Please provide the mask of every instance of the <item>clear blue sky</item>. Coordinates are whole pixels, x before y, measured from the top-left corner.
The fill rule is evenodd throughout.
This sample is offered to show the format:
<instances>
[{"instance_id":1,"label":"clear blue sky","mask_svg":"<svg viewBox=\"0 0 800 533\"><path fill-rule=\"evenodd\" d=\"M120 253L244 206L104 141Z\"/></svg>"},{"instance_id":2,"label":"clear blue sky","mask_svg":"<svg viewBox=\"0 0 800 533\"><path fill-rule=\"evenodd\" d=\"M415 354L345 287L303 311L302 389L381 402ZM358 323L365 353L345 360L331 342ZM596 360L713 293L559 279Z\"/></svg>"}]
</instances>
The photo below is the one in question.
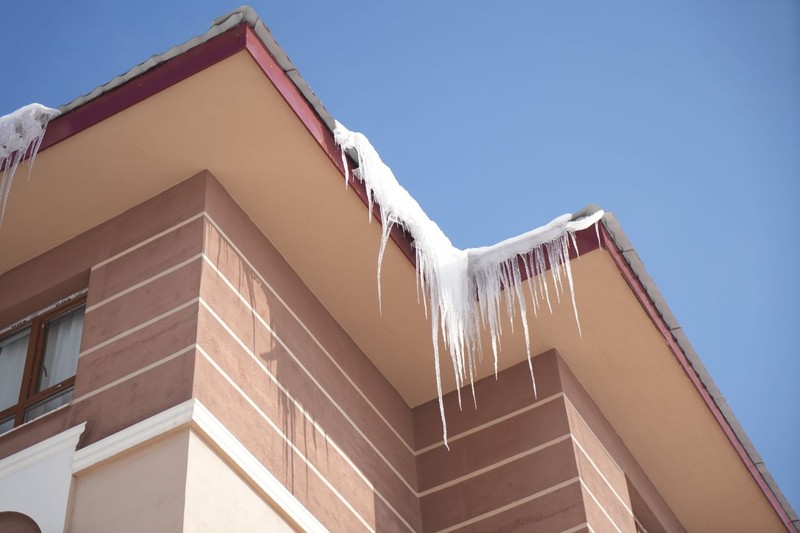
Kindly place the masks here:
<instances>
[{"instance_id":1,"label":"clear blue sky","mask_svg":"<svg viewBox=\"0 0 800 533\"><path fill-rule=\"evenodd\" d=\"M403 184L459 247L486 245L541 225L555 216L594 203L615 212L705 364L795 509L800 509L800 239L797 235L800 194L800 3L793 0L749 0L658 2L651 0L604 2L554 0L507 2L262 2L251 2L331 113L348 127L366 133ZM0 85L0 115L33 101L53 106L67 102L153 55L206 30L212 19L237 6L232 3L193 0L169 2L4 2L0 47L5 50Z\"/></svg>"}]
</instances>

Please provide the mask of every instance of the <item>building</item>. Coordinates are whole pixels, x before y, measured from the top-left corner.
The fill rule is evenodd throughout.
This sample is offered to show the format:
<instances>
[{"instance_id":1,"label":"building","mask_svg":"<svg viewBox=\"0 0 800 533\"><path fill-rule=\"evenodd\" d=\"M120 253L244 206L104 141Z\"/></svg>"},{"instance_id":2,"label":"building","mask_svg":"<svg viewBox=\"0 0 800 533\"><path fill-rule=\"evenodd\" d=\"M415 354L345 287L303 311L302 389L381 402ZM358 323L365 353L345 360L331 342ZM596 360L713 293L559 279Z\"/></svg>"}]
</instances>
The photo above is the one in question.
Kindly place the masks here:
<instances>
[{"instance_id":1,"label":"building","mask_svg":"<svg viewBox=\"0 0 800 533\"><path fill-rule=\"evenodd\" d=\"M578 336L570 310L539 314L532 339L538 394L532 395L523 334L506 332L498 380L489 361L477 369L478 409L459 409L452 376L443 372L450 450L443 446L428 320L417 300L414 255L410 236L394 229L383 263L383 309L377 312L374 258L380 242L380 225L367 223L366 192L356 181L344 189L345 163L332 135L333 121L254 12L242 8L218 19L207 33L154 58L65 107L50 124L30 182L16 187L0 232L0 376L0 529L23 531L382 531L791 531L799 524L612 216L576 235L582 258L571 265L579 286L582 334Z\"/></svg>"}]
</instances>

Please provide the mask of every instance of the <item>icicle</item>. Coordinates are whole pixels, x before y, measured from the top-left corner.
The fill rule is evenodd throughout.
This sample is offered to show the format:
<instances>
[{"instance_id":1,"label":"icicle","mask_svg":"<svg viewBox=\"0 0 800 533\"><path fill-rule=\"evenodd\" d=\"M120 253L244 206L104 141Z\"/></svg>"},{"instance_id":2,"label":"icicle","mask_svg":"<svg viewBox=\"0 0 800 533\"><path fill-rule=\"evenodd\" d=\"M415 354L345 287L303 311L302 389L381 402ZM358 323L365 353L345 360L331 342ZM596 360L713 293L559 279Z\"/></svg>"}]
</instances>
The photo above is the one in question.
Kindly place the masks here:
<instances>
[{"instance_id":1,"label":"icicle","mask_svg":"<svg viewBox=\"0 0 800 533\"><path fill-rule=\"evenodd\" d=\"M564 259L563 259L569 287L574 314L579 335L582 337L582 333L579 319L575 295L573 280L570 263L569 254L568 250L565 248Z\"/></svg>"},{"instance_id":2,"label":"icicle","mask_svg":"<svg viewBox=\"0 0 800 533\"><path fill-rule=\"evenodd\" d=\"M341 154L341 158L344 172L345 188L347 189L349 186L349 170L346 153L345 149L340 149Z\"/></svg>"},{"instance_id":3,"label":"icicle","mask_svg":"<svg viewBox=\"0 0 800 533\"><path fill-rule=\"evenodd\" d=\"M28 180L32 170L34 161L50 120L59 114L57 110L48 108L39 104L29 104L8 115L0 117L0 166L3 170L0 176L0 226L4 217L13 179L18 167L28 153L30 157L28 172Z\"/></svg>"},{"instance_id":4,"label":"icicle","mask_svg":"<svg viewBox=\"0 0 800 533\"><path fill-rule=\"evenodd\" d=\"M434 357L436 381L439 408L443 431L443 441L445 446L449 451L449 447L447 439L447 428L443 400L443 395L441 381L441 376L438 346L438 339L435 335L433 339L434 351Z\"/></svg>"},{"instance_id":5,"label":"icicle","mask_svg":"<svg viewBox=\"0 0 800 533\"><path fill-rule=\"evenodd\" d=\"M496 375L502 330L501 309L505 309L512 331L517 311L522 322L528 360L535 396L536 385L533 373L530 335L527 319L527 309L522 288L522 274L519 263L521 257L527 275L535 315L543 297L552 314L548 285L544 275L547 271L545 252L552 272L556 301L566 291L563 278L565 277L577 319L573 282L569 261L569 240L576 232L595 224L604 214L602 210L574 221L571 215L563 215L544 226L489 247L461 250L454 247L438 226L424 212L419 205L399 183L364 135L349 131L337 121L333 137L343 152L353 150L358 160L358 167L352 174L365 185L370 221L374 202L380 206L382 228L377 270L379 309L382 305L380 286L382 263L391 228L395 225L408 232L414 239L417 272L415 281L418 298L422 299L426 315L430 304L431 335L434 351L437 390L444 442L447 447L447 434L439 356L439 337L451 357L459 405L461 409L461 389L469 379L475 407L474 380L478 361L482 360L482 332L488 329Z\"/></svg>"},{"instance_id":6,"label":"icicle","mask_svg":"<svg viewBox=\"0 0 800 533\"><path fill-rule=\"evenodd\" d=\"M378 256L377 277L378 300L380 313L382 316L382 306L381 283L381 275L383 258L393 224L391 221L384 221L384 224L382 228L382 234Z\"/></svg>"},{"instance_id":7,"label":"icicle","mask_svg":"<svg viewBox=\"0 0 800 533\"><path fill-rule=\"evenodd\" d=\"M598 244L598 248L602 248L599 227L599 221L596 221L594 225Z\"/></svg>"},{"instance_id":8,"label":"icicle","mask_svg":"<svg viewBox=\"0 0 800 533\"><path fill-rule=\"evenodd\" d=\"M573 243L576 252L576 256L579 260L580 259L580 255L578 247L578 244L575 232L570 230L569 234Z\"/></svg>"},{"instance_id":9,"label":"icicle","mask_svg":"<svg viewBox=\"0 0 800 533\"><path fill-rule=\"evenodd\" d=\"M477 396L475 392L474 381L475 381L474 376L475 375L473 367L470 367L469 375L470 381L470 386L472 394L473 402L473 406L476 411L477 411Z\"/></svg>"},{"instance_id":10,"label":"icicle","mask_svg":"<svg viewBox=\"0 0 800 533\"><path fill-rule=\"evenodd\" d=\"M543 247L541 245L536 247L535 251L537 262L537 270L538 268L540 287L543 291L551 316L553 312L551 303L547 281L544 275L546 271L546 265L544 259Z\"/></svg>"}]
</instances>

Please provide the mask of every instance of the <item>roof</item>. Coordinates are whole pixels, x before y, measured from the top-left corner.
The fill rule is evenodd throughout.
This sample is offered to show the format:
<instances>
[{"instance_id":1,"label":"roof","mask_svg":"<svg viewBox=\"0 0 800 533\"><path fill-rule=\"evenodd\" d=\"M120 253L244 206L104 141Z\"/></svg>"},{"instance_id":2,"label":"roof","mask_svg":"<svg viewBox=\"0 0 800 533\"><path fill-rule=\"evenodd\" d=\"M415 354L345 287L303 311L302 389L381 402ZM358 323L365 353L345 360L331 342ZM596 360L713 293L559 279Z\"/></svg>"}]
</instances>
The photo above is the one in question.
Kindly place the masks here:
<instances>
[{"instance_id":1,"label":"roof","mask_svg":"<svg viewBox=\"0 0 800 533\"><path fill-rule=\"evenodd\" d=\"M335 122L255 12L250 7L240 7L216 19L208 31L149 59L103 85L59 108L63 115L52 122L42 146L44 150L170 86L182 79L180 75L159 68L170 62L185 61L196 71L227 57L246 46L250 33L229 31L244 26L249 27L280 69L284 80L288 79L292 85L290 89L299 93L313 112L313 116L301 108L293 107L307 129L328 154L333 164L344 171L341 161L337 156L332 137ZM800 532L800 521L769 473L765 465L697 355L679 324L613 214L607 213L603 220L603 236L614 245L608 248L625 280L660 333L748 469L788 529L793 526ZM392 238L410 261L414 261L411 238L399 231L393 231ZM146 83L132 89L129 82L150 73ZM354 187L355 192L367 203L363 188Z\"/></svg>"}]
</instances>

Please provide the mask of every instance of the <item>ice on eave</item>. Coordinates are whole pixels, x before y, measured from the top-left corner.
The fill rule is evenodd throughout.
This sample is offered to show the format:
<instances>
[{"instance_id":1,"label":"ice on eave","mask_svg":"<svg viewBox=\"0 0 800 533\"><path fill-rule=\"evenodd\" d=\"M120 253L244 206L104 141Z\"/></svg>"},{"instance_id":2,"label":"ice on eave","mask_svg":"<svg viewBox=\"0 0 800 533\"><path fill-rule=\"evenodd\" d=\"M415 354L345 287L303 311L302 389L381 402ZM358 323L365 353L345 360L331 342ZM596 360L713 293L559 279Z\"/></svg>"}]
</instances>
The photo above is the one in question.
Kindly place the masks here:
<instances>
[{"instance_id":1,"label":"ice on eave","mask_svg":"<svg viewBox=\"0 0 800 533\"><path fill-rule=\"evenodd\" d=\"M438 226L399 183L389 167L383 163L378 153L363 134L350 131L337 121L333 135L342 152L346 184L349 179L345 154L351 154L359 163L353 174L365 184L370 218L375 201L380 205L382 232L378 256L377 275L379 308L381 304L380 284L382 261L392 227L396 224L412 236L415 249L418 293L431 320L437 390L443 429L443 440L447 445L447 430L442 396L441 373L439 358L439 337L450 355L460 401L460 389L468 382L472 386L481 357L482 331L488 329L497 373L501 330L501 310L504 306L512 324L518 312L523 326L529 366L535 395L535 382L531 360L526 301L523 291L523 279L530 278L528 286L535 314L545 303L552 312L551 298L559 301L568 291L575 315L578 334L580 330L569 256L570 239L574 241L576 232L598 223L605 213L601 210L576 220L569 214L562 215L544 226L492 246L462 250L455 247ZM548 263L553 277L554 295L543 279Z\"/></svg>"},{"instance_id":2,"label":"ice on eave","mask_svg":"<svg viewBox=\"0 0 800 533\"><path fill-rule=\"evenodd\" d=\"M34 160L46 131L49 121L58 115L59 111L44 106L40 104L33 103L25 106L7 115L0 117L0 226L4 216L12 183L16 172L20 164L26 157L30 158L28 169L28 177L33 167Z\"/></svg>"}]
</instances>

